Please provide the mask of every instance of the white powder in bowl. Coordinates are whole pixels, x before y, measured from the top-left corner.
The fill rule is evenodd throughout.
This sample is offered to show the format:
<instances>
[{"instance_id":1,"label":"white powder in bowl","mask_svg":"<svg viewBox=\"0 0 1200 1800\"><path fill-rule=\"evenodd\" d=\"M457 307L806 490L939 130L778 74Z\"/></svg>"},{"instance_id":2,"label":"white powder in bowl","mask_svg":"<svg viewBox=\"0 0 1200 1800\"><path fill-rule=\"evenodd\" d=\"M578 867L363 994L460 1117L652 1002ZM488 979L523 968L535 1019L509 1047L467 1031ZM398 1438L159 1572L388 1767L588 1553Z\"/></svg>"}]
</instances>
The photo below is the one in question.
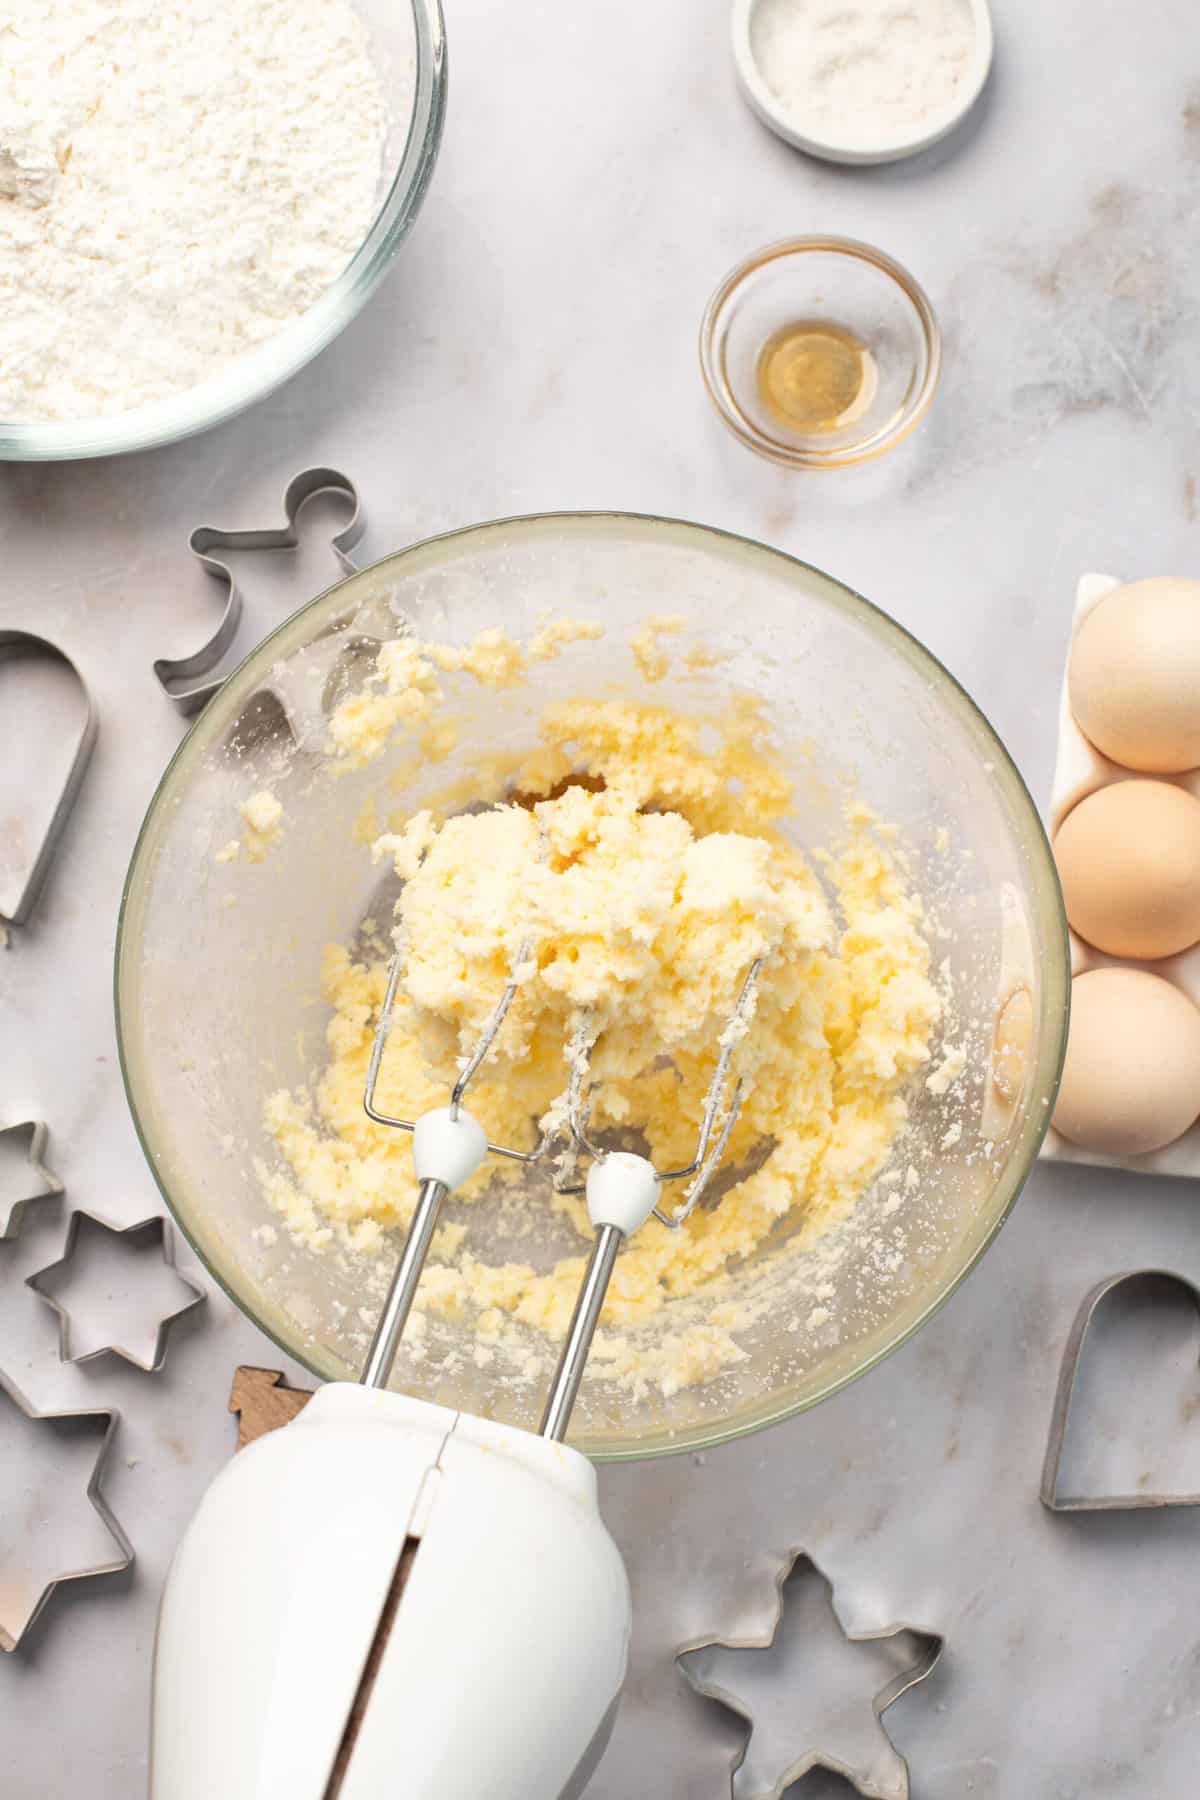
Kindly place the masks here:
<instances>
[{"instance_id":1,"label":"white powder in bowl","mask_svg":"<svg viewBox=\"0 0 1200 1800\"><path fill-rule=\"evenodd\" d=\"M126 411L192 387L302 314L340 275L368 232L380 202L388 118L378 58L351 0L5 0L0 10L0 419L9 422L84 420Z\"/></svg>"},{"instance_id":2,"label":"white powder in bowl","mask_svg":"<svg viewBox=\"0 0 1200 1800\"><path fill-rule=\"evenodd\" d=\"M970 69L975 42L974 23L966 0L760 0L750 20L751 53L768 88L798 128L820 139L870 149L917 132L951 107Z\"/></svg>"}]
</instances>

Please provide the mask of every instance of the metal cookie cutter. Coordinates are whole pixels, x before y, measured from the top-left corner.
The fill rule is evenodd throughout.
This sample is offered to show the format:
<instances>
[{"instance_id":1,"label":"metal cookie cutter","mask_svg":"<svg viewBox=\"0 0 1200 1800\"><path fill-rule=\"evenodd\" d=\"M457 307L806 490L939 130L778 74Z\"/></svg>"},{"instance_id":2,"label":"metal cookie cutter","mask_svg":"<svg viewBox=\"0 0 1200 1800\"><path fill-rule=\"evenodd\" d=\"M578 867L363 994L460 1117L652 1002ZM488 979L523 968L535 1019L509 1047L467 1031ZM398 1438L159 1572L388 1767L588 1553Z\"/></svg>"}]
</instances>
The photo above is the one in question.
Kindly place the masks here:
<instances>
[{"instance_id":1,"label":"metal cookie cutter","mask_svg":"<svg viewBox=\"0 0 1200 1800\"><path fill-rule=\"evenodd\" d=\"M158 1373L164 1365L171 1328L207 1300L206 1290L176 1268L173 1235L165 1219L160 1214L122 1228L81 1209L71 1212L63 1253L57 1260L26 1278L26 1284L58 1314L59 1361L81 1364L111 1353L147 1373ZM151 1360L146 1361L118 1343L105 1344L75 1356L71 1351L71 1324L69 1311L48 1287L48 1280L70 1263L77 1247L80 1226L84 1222L128 1243L138 1252L157 1248L163 1263L191 1293L192 1298L159 1320Z\"/></svg>"},{"instance_id":2,"label":"metal cookie cutter","mask_svg":"<svg viewBox=\"0 0 1200 1800\"><path fill-rule=\"evenodd\" d=\"M69 769L42 841L15 897L8 901L0 895L0 926L21 926L27 922L37 902L54 856L65 831L88 765L97 735L98 720L89 690L77 666L57 645L38 635L20 630L0 628L0 662L31 656L52 659L64 665L76 682L84 704L84 718Z\"/></svg>"},{"instance_id":3,"label":"metal cookie cutter","mask_svg":"<svg viewBox=\"0 0 1200 1800\"><path fill-rule=\"evenodd\" d=\"M232 570L221 554L236 551L296 549L299 542L296 521L306 503L319 494L331 493L343 496L351 508L350 520L331 540L334 555L345 574L355 573L356 566L350 554L365 531L365 518L355 484L343 473L327 466L302 469L289 483L282 498L286 523L280 527L230 531L208 526L197 527L189 536L189 548L209 574L225 586L226 596L222 616L214 634L196 653L179 659L160 658L153 663L154 673L162 689L182 715L189 716L201 710L224 681L211 675L232 644L241 621L242 597Z\"/></svg>"},{"instance_id":4,"label":"metal cookie cutter","mask_svg":"<svg viewBox=\"0 0 1200 1800\"><path fill-rule=\"evenodd\" d=\"M739 1696L739 1671L775 1642L784 1614L787 1585L797 1571L811 1573L823 1586L830 1610L847 1643L880 1647L894 1673L869 1701L882 1743L870 1768L852 1760L833 1743L806 1747L773 1772L772 1800L778 1800L810 1770L822 1769L844 1778L864 1800L910 1800L909 1768L882 1727L882 1714L933 1670L944 1648L941 1636L898 1623L875 1632L848 1632L838 1616L831 1582L808 1553L796 1549L787 1555L776 1575L776 1608L769 1632L732 1641L714 1638L695 1641L678 1649L676 1665L695 1692L726 1707L748 1725L747 1737L730 1770L730 1793L736 1796L738 1772L745 1762L759 1723L753 1705Z\"/></svg>"},{"instance_id":5,"label":"metal cookie cutter","mask_svg":"<svg viewBox=\"0 0 1200 1800\"><path fill-rule=\"evenodd\" d=\"M27 1139L26 1158L32 1176L39 1185L33 1191L10 1202L6 1214L0 1209L0 1241L14 1238L19 1234L27 1208L42 1200L59 1196L64 1192L63 1184L48 1167L44 1160L49 1135L47 1125L40 1121L24 1121L0 1129L0 1144L10 1140Z\"/></svg>"},{"instance_id":6,"label":"metal cookie cutter","mask_svg":"<svg viewBox=\"0 0 1200 1800\"><path fill-rule=\"evenodd\" d=\"M6 1551L6 1563L0 1566L0 1651L15 1652L60 1583L121 1572L133 1565L135 1550L102 1496L100 1484L121 1415L113 1409L94 1409L43 1413L35 1410L11 1381L0 1370L0 1393L30 1421L47 1424L61 1431L76 1431L82 1421L104 1421L103 1438L84 1493L115 1542L116 1553L105 1560L76 1569L66 1569L49 1580L32 1568L13 1567L11 1548Z\"/></svg>"},{"instance_id":7,"label":"metal cookie cutter","mask_svg":"<svg viewBox=\"0 0 1200 1800\"><path fill-rule=\"evenodd\" d=\"M1041 1504L1054 1513L1070 1513L1200 1506L1200 1493L1158 1493L1140 1492L1122 1495L1063 1495L1059 1488L1060 1471L1073 1395L1085 1342L1098 1310L1112 1294L1123 1287L1153 1281L1166 1282L1180 1290L1191 1301L1200 1319L1200 1289L1188 1279L1169 1271L1150 1269L1121 1272L1102 1281L1086 1295L1075 1318L1066 1345L1054 1402L1040 1488Z\"/></svg>"}]
</instances>

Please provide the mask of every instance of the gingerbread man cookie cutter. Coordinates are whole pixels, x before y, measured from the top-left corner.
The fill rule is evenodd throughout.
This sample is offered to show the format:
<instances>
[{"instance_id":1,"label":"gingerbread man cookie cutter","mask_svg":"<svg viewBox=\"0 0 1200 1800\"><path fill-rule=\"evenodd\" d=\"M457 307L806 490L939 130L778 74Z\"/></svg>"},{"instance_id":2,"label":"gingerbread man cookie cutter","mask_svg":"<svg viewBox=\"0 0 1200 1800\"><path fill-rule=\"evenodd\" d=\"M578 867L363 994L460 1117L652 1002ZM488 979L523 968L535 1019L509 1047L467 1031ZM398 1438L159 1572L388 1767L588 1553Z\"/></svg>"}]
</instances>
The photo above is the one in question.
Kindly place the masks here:
<instances>
[{"instance_id":1,"label":"gingerbread man cookie cutter","mask_svg":"<svg viewBox=\"0 0 1200 1800\"><path fill-rule=\"evenodd\" d=\"M364 534L366 521L356 486L345 473L328 466L314 466L301 471L288 483L283 499L285 522L282 526L232 531L209 526L199 526L189 535L189 548L208 574L223 585L225 592L223 611L215 632L199 650L182 658L157 658L152 669L163 692L181 714L188 717L200 711L225 680L213 673L234 642L242 619L242 595L227 556L232 552L295 549L299 546L298 517L305 505L321 493L342 497L350 509L349 521L329 540L336 560L344 575L357 572L351 553Z\"/></svg>"}]
</instances>

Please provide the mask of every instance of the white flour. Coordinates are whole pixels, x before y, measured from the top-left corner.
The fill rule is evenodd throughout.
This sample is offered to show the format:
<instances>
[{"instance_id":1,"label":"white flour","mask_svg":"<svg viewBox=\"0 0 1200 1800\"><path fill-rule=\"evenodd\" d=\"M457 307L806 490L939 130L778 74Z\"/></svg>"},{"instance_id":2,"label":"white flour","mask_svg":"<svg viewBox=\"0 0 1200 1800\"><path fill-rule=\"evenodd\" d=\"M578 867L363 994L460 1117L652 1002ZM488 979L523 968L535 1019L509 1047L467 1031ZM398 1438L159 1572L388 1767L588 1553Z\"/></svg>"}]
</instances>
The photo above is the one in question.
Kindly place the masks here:
<instances>
[{"instance_id":1,"label":"white flour","mask_svg":"<svg viewBox=\"0 0 1200 1800\"><path fill-rule=\"evenodd\" d=\"M83 419L125 411L194 385L301 314L341 273L367 233L379 203L388 120L380 74L367 31L348 0L0 0L0 418L8 422Z\"/></svg>"},{"instance_id":2,"label":"white flour","mask_svg":"<svg viewBox=\"0 0 1200 1800\"><path fill-rule=\"evenodd\" d=\"M931 121L951 103L970 66L975 31L966 0L760 0L751 21L751 50L764 81L801 130L807 128L815 135L869 149Z\"/></svg>"}]
</instances>

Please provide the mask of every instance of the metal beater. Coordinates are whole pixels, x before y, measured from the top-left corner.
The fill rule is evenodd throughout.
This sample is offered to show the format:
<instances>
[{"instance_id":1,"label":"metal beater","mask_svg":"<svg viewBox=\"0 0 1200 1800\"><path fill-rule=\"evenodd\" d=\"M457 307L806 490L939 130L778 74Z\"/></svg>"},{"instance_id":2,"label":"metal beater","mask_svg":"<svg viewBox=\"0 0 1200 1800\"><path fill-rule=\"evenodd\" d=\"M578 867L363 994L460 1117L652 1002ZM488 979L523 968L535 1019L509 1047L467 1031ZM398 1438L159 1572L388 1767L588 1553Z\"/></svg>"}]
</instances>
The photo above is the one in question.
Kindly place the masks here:
<instances>
[{"instance_id":1,"label":"metal beater","mask_svg":"<svg viewBox=\"0 0 1200 1800\"><path fill-rule=\"evenodd\" d=\"M587 1076L596 1040L589 1014L579 1016L573 1038L567 1104L568 1122L574 1144L592 1160L585 1190L596 1235L539 1429L541 1435L558 1442L565 1437L618 1253L628 1233L652 1214L669 1229L678 1229L691 1216L722 1159L741 1109L745 1082L737 1078L719 1133L716 1126L737 1046L746 1033L756 1003L758 982L765 957L755 959L742 982L736 1005L718 1041L718 1056L705 1096L695 1151L689 1163L659 1172L647 1158L600 1145L590 1138ZM486 1153L533 1166L544 1158L551 1141L545 1134L531 1152L490 1142L460 1104L495 1042L520 984L511 977L453 1087L448 1109L415 1121L380 1111L374 1100L402 970L402 953L393 958L368 1065L363 1107L373 1122L419 1135L428 1121L470 1122ZM449 1184L437 1175L422 1178L412 1223L375 1331L361 1379L367 1387L386 1388ZM689 1180L681 1206L667 1211L657 1199L665 1184ZM515 966L526 964L533 948L528 940L521 945Z\"/></svg>"}]
</instances>

